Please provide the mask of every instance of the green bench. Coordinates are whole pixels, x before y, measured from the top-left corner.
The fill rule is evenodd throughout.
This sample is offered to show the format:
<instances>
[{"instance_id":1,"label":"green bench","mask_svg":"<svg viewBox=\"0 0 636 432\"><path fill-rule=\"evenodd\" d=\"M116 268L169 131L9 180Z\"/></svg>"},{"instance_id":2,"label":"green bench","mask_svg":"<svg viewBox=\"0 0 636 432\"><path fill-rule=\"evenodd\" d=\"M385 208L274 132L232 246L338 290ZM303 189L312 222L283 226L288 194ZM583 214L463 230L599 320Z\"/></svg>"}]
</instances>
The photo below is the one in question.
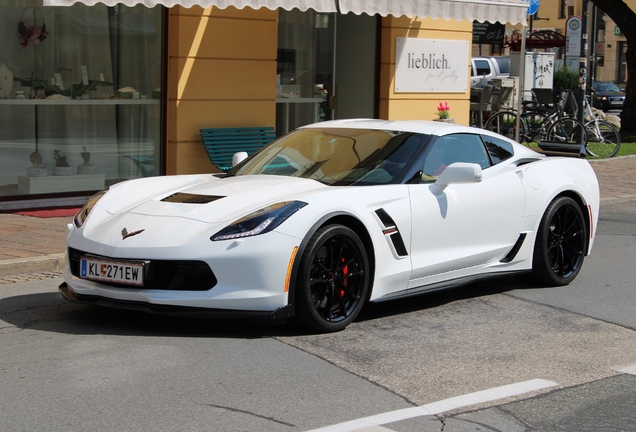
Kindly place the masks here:
<instances>
[{"instance_id":1,"label":"green bench","mask_svg":"<svg viewBox=\"0 0 636 432\"><path fill-rule=\"evenodd\" d=\"M235 153L243 151L251 155L268 144L276 138L275 129L272 127L239 127L237 128L222 128L200 129L203 142L209 158L214 165L222 171L227 171L233 167L232 158Z\"/></svg>"}]
</instances>

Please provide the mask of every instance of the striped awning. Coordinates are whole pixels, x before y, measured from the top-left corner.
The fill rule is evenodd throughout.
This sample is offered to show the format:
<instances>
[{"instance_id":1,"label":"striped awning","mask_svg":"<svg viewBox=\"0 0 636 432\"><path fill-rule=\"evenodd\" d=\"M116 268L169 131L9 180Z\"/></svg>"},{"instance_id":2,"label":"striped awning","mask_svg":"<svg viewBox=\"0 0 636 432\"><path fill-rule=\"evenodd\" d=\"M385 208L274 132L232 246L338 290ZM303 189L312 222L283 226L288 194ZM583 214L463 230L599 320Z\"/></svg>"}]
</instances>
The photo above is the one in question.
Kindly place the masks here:
<instances>
[{"instance_id":1,"label":"striped awning","mask_svg":"<svg viewBox=\"0 0 636 432\"><path fill-rule=\"evenodd\" d=\"M475 21L496 23L525 24L529 3L522 0L398 0L339 0L340 12L345 13L352 12L358 14L364 13L373 14L378 14L382 16L392 15L396 17L404 16L411 17L415 16L422 17L437 18Z\"/></svg>"},{"instance_id":2,"label":"striped awning","mask_svg":"<svg viewBox=\"0 0 636 432\"><path fill-rule=\"evenodd\" d=\"M198 6L205 7L213 6L223 9L232 6L241 9L248 7L254 9L267 8L273 10L279 8L290 10L297 8L301 10L313 9L318 12L334 12L339 11L345 14L351 12L358 14L365 13L371 15L378 14L382 16L392 15L396 17L404 16L411 17L423 17L461 20L498 22L515 24L526 23L526 16L529 3L522 0L44 0L44 6L69 6L77 2L92 5L103 3L110 7L120 3L129 6L140 4L150 7L161 5L168 7L179 5L186 7Z\"/></svg>"}]
</instances>

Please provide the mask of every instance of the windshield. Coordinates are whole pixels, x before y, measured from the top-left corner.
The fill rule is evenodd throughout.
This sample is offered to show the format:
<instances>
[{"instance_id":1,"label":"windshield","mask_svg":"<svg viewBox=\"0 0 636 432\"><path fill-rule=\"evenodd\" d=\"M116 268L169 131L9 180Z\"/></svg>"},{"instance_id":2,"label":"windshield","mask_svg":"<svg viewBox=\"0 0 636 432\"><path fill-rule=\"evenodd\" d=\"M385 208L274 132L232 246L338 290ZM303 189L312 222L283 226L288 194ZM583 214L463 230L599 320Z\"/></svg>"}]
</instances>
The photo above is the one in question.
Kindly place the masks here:
<instances>
[{"instance_id":1,"label":"windshield","mask_svg":"<svg viewBox=\"0 0 636 432\"><path fill-rule=\"evenodd\" d=\"M313 179L329 185L360 185L400 183L413 160L429 136L415 133L365 129L323 128L297 130L283 137L249 158L230 172L229 175L278 175Z\"/></svg>"},{"instance_id":2,"label":"windshield","mask_svg":"<svg viewBox=\"0 0 636 432\"><path fill-rule=\"evenodd\" d=\"M611 82L594 82L593 87L595 91L600 92L621 92L621 90L618 86Z\"/></svg>"}]
</instances>

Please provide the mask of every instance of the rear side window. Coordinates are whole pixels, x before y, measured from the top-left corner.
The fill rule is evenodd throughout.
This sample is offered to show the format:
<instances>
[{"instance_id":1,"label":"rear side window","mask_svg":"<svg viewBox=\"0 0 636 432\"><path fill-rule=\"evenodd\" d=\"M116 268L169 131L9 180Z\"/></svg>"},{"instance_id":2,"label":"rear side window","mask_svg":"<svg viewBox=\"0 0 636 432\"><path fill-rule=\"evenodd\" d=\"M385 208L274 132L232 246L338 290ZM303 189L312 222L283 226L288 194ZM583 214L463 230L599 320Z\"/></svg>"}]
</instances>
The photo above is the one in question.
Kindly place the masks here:
<instances>
[{"instance_id":1,"label":"rear side window","mask_svg":"<svg viewBox=\"0 0 636 432\"><path fill-rule=\"evenodd\" d=\"M489 63L487 60L474 60L476 70L475 71L475 72L477 76L488 75L492 72L491 71Z\"/></svg>"},{"instance_id":2,"label":"rear side window","mask_svg":"<svg viewBox=\"0 0 636 432\"><path fill-rule=\"evenodd\" d=\"M491 158L493 164L497 164L513 156L514 152L513 145L507 141L494 137L481 135L486 147L488 152Z\"/></svg>"},{"instance_id":3,"label":"rear side window","mask_svg":"<svg viewBox=\"0 0 636 432\"><path fill-rule=\"evenodd\" d=\"M495 61L498 63L499 69L502 74L507 74L509 73L510 59L509 57L494 57Z\"/></svg>"}]
</instances>

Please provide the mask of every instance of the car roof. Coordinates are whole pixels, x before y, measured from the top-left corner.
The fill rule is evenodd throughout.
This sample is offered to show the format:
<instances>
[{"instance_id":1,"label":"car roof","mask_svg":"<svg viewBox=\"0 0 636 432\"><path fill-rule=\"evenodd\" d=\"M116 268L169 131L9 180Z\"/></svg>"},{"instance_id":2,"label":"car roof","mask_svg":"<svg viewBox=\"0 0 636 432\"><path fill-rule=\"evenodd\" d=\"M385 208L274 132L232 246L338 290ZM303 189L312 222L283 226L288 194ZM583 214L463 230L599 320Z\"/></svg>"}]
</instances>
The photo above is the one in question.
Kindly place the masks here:
<instances>
[{"instance_id":1,"label":"car roof","mask_svg":"<svg viewBox=\"0 0 636 432\"><path fill-rule=\"evenodd\" d=\"M473 133L477 132L475 128L448 123L423 120L392 120L370 119L344 119L342 120L334 120L316 123L301 127L301 129L310 128L342 128L365 129L393 130L426 134L443 135L450 133L461 133L459 132Z\"/></svg>"},{"instance_id":2,"label":"car roof","mask_svg":"<svg viewBox=\"0 0 636 432\"><path fill-rule=\"evenodd\" d=\"M483 136L490 136L510 142L515 148L515 154L521 157L525 156L530 157L542 157L544 156L512 140L490 131L482 129L449 123L424 120L392 120L370 119L345 119L327 121L310 124L299 128L300 129L341 128L364 129L389 130L405 132L409 132L440 136L457 133L481 134Z\"/></svg>"}]
</instances>

